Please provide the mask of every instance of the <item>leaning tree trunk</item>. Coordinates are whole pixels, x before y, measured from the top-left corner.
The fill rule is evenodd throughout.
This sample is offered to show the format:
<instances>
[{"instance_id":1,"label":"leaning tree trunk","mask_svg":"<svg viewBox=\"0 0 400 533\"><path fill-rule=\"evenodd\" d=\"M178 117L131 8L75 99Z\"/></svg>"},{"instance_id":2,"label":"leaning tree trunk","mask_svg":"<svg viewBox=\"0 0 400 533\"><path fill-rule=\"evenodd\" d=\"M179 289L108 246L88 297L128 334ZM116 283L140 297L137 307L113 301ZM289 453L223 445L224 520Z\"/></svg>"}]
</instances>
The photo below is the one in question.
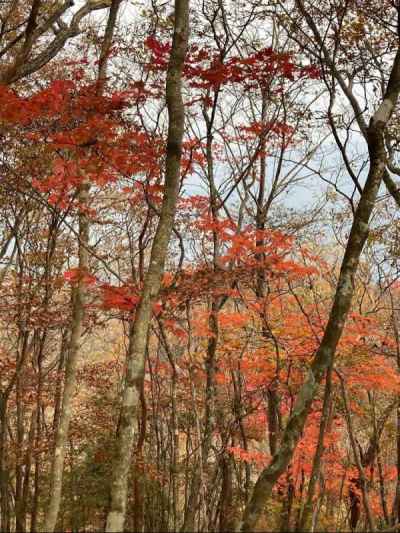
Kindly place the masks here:
<instances>
[{"instance_id":1,"label":"leaning tree trunk","mask_svg":"<svg viewBox=\"0 0 400 533\"><path fill-rule=\"evenodd\" d=\"M189 0L175 0L175 16L173 41L167 74L166 93L169 120L166 161L165 184L164 193L160 217L152 246L149 265L145 278L140 302L137 309L133 326L133 332L127 355L127 367L120 416L120 425L117 440L112 472L111 491L111 503L106 526L106 532L123 531L125 521L129 471L135 434L135 423L140 402L141 384L144 376L146 341L151 319L152 306L159 293L170 237L172 231L179 189L183 132L184 134L184 108L182 96L182 74L187 47L189 28Z\"/></svg>"},{"instance_id":2,"label":"leaning tree trunk","mask_svg":"<svg viewBox=\"0 0 400 533\"><path fill-rule=\"evenodd\" d=\"M350 306L354 290L355 277L361 253L369 231L369 221L386 167L386 154L384 138L385 130L397 103L400 90L400 47L398 46L384 98L381 104L372 117L368 127L367 136L370 164L368 176L355 213L342 264L333 304L323 338L312 363L305 381L299 392L292 412L282 437L280 447L268 467L263 470L258 479L249 502L246 506L241 527L241 531L255 531L258 523L264 512L267 503L272 494L272 490L280 476L284 473L291 460L296 446L299 440L319 385L328 367L332 364L337 345L341 336Z\"/></svg>"}]
</instances>

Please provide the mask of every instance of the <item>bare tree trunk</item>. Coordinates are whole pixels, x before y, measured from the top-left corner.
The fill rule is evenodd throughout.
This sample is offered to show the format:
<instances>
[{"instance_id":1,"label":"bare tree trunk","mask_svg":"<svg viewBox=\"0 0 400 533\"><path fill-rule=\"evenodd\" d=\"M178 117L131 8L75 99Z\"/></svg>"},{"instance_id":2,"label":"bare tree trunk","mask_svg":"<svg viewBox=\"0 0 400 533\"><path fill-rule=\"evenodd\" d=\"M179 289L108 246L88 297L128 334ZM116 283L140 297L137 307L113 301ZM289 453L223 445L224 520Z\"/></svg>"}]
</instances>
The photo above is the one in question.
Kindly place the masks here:
<instances>
[{"instance_id":1,"label":"bare tree trunk","mask_svg":"<svg viewBox=\"0 0 400 533\"><path fill-rule=\"evenodd\" d=\"M367 487L367 483L362 462L354 435L349 406L346 392L343 380L341 376L339 376L341 385L342 395L344 403L345 415L350 441L358 472L358 482L357 484L361 491L365 511L369 528L369 531L375 531L376 529L368 498ZM357 525L358 518L355 522L350 523L353 531Z\"/></svg>"},{"instance_id":2,"label":"bare tree trunk","mask_svg":"<svg viewBox=\"0 0 400 533\"><path fill-rule=\"evenodd\" d=\"M36 430L36 422L37 418L36 409L32 410L29 433L27 450L25 458L25 469L22 492L22 498L20 511L21 513L21 524L22 526L21 531L26 531L26 518L27 508L30 490L30 482L32 462L32 451L34 447L35 436Z\"/></svg>"},{"instance_id":3,"label":"bare tree trunk","mask_svg":"<svg viewBox=\"0 0 400 533\"><path fill-rule=\"evenodd\" d=\"M302 513L299 527L299 531L310 531L312 526L313 500L318 479L319 481L320 473L321 461L324 449L324 437L328 423L331 401L332 379L331 380L332 371L331 366L328 370L326 380L326 386L324 396L319 433L317 446L313 461L312 469L307 494L306 502Z\"/></svg>"},{"instance_id":4,"label":"bare tree trunk","mask_svg":"<svg viewBox=\"0 0 400 533\"><path fill-rule=\"evenodd\" d=\"M169 118L164 196L158 225L152 246L149 266L145 277L141 299L136 312L133 327L133 334L128 351L126 376L120 416L120 429L117 439L111 486L111 504L106 526L106 532L123 531L125 521L129 471L135 433L135 426L140 400L140 392L144 373L146 344L153 304L158 295L175 214L179 189L182 146L184 127L184 108L182 96L182 73L187 47L189 28L189 0L175 0L175 10L174 33L166 84L166 96Z\"/></svg>"},{"instance_id":5,"label":"bare tree trunk","mask_svg":"<svg viewBox=\"0 0 400 533\"><path fill-rule=\"evenodd\" d=\"M72 315L71 332L65 372L65 382L62 397L61 411L57 414L59 419L57 424L50 478L50 498L44 524L44 531L51 532L55 529L61 501L65 449L71 416L72 401L76 385L76 374L83 328L85 297L85 285L81 274L73 291ZM104 38L100 55L98 75L99 83L99 94L103 91L107 64L107 59L111 46L120 0L112 0ZM82 209L79 214L79 273L87 272L89 255L88 251L90 222L86 212ZM88 206L90 184L85 178L78 188L78 200L82 206Z\"/></svg>"},{"instance_id":6,"label":"bare tree trunk","mask_svg":"<svg viewBox=\"0 0 400 533\"><path fill-rule=\"evenodd\" d=\"M44 523L43 532L53 532L56 526L61 501L65 446L67 441L72 407L72 401L76 385L76 375L83 325L84 313L85 291L84 283L81 276L73 290L73 304L71 334L65 372L65 382L58 426L56 432L50 478L50 497ZM79 268L80 272L86 271L88 266L88 253L87 248L89 240L89 222L86 213L81 211L79 215ZM81 184L79 194L79 200L83 206L87 204L88 184Z\"/></svg>"},{"instance_id":7,"label":"bare tree trunk","mask_svg":"<svg viewBox=\"0 0 400 533\"><path fill-rule=\"evenodd\" d=\"M301 388L281 440L281 445L268 467L263 470L257 481L251 498L245 510L241 527L242 531L255 531L276 482L286 469L293 455L294 450L299 440L319 385L327 369L332 363L338 342L341 336L350 306L354 290L354 280L360 257L369 229L369 221L386 166L386 153L384 139L385 130L397 103L400 89L400 48L398 48L383 101L374 114L369 124L367 137L370 160L370 167L367 179L357 207L342 264L333 304L323 338L312 363L305 382Z\"/></svg>"},{"instance_id":8,"label":"bare tree trunk","mask_svg":"<svg viewBox=\"0 0 400 533\"><path fill-rule=\"evenodd\" d=\"M396 412L396 443L397 475L395 495L392 506L391 515L391 525L394 525L395 523L400 521L400 399L399 397ZM398 316L395 309L397 306L397 302L394 302L393 296L390 292L390 297L392 313L392 324L394 336L396 343L396 353L397 371L400 372L400 336L398 326Z\"/></svg>"},{"instance_id":9,"label":"bare tree trunk","mask_svg":"<svg viewBox=\"0 0 400 533\"><path fill-rule=\"evenodd\" d=\"M37 527L39 505L40 489L40 472L41 462L39 453L35 452L35 470L33 491L31 513L31 524L30 529L31 533L36 533ZM43 382L42 361L42 354L39 352L37 363L38 386L37 389L36 412L36 429L35 442L36 448L39 448L41 433L43 425L41 419L42 395Z\"/></svg>"},{"instance_id":10,"label":"bare tree trunk","mask_svg":"<svg viewBox=\"0 0 400 533\"><path fill-rule=\"evenodd\" d=\"M60 416L63 382L63 372L65 364L65 360L67 356L69 340L68 342L68 327L63 331L61 343L59 360L57 372L55 394L54 406L53 425L53 431L56 432L59 424Z\"/></svg>"},{"instance_id":11,"label":"bare tree trunk","mask_svg":"<svg viewBox=\"0 0 400 533\"><path fill-rule=\"evenodd\" d=\"M226 532L235 531L235 512L233 501L233 492L234 488L233 481L233 472L232 457L225 452L222 457L222 483L220 495L219 510L219 532Z\"/></svg>"},{"instance_id":12,"label":"bare tree trunk","mask_svg":"<svg viewBox=\"0 0 400 533\"><path fill-rule=\"evenodd\" d=\"M22 386L21 379L21 375L17 375L16 383L16 441L17 445L16 450L15 479L15 508L16 530L20 532L25 532L24 523L22 516L22 500L23 478L23 455L24 433L24 412L21 392Z\"/></svg>"},{"instance_id":13,"label":"bare tree trunk","mask_svg":"<svg viewBox=\"0 0 400 533\"><path fill-rule=\"evenodd\" d=\"M6 454L7 432L7 398L1 393L0 402L0 531L7 531L9 528L9 503L8 486L9 472L8 467L6 464Z\"/></svg>"}]
</instances>

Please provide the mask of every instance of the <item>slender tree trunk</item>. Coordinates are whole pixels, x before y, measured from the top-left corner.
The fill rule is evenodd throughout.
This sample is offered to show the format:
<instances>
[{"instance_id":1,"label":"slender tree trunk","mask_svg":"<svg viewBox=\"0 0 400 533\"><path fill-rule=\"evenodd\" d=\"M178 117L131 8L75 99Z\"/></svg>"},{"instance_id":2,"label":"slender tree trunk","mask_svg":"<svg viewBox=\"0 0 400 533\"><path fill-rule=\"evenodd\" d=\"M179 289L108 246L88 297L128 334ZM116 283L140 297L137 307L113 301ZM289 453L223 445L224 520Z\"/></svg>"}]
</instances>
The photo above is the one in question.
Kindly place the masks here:
<instances>
[{"instance_id":1,"label":"slender tree trunk","mask_svg":"<svg viewBox=\"0 0 400 533\"><path fill-rule=\"evenodd\" d=\"M204 422L203 436L201 445L202 467L199 471L195 470L192 482L189 504L186 509L184 523L181 531L193 531L195 514L201 505L201 496L205 499L205 489L203 473L207 472L208 458L212 442L212 436L216 424L215 401L215 388L216 358L219 334L218 321L218 314L226 300L212 295L208 322L208 326L211 334L207 343L206 357L204 363L206 375ZM207 177L209 189L210 208L213 221L218 222L219 206L218 193L215 182L213 152L213 130L215 118L215 111L219 94L219 88L215 88L213 106L209 116L206 108L203 108L203 116L207 127L206 144ZM220 240L218 233L214 228L212 233L213 245L212 251L213 255L213 269L216 274L219 270ZM207 517L211 514L207 507L204 512Z\"/></svg>"},{"instance_id":2,"label":"slender tree trunk","mask_svg":"<svg viewBox=\"0 0 400 533\"><path fill-rule=\"evenodd\" d=\"M1 393L0 402L0 531L5 533L9 528L9 490L8 485L9 475L8 468L6 464L7 425L7 403L8 397Z\"/></svg>"},{"instance_id":3,"label":"slender tree trunk","mask_svg":"<svg viewBox=\"0 0 400 533\"><path fill-rule=\"evenodd\" d=\"M390 525L390 517L387 503L385 485L385 481L384 474L381 457L378 451L377 457L377 461L379 480L379 484L381 503L383 514L386 524L386 525Z\"/></svg>"},{"instance_id":4,"label":"slender tree trunk","mask_svg":"<svg viewBox=\"0 0 400 533\"><path fill-rule=\"evenodd\" d=\"M83 326L85 297L85 287L81 276L73 290L73 306L70 341L66 364L64 388L62 398L62 402L56 434L50 477L50 496L43 531L48 532L53 532L56 526L61 500L65 450L72 410L72 402L76 385L76 374ZM89 221L86 213L81 211L79 215L79 272L87 271L88 265ZM79 195L79 200L82 205L87 205L88 184L84 183L80 186Z\"/></svg>"},{"instance_id":5,"label":"slender tree trunk","mask_svg":"<svg viewBox=\"0 0 400 533\"><path fill-rule=\"evenodd\" d=\"M341 377L340 379L345 411L345 416L347 424L350 441L358 472L357 487L361 489L362 498L369 528L373 533L376 529L372 512L370 507L367 489L367 483L362 462L362 457L360 457L355 438L352 424L350 411L346 392L343 380ZM356 528L358 520L358 516L356 521L351 521L352 531Z\"/></svg>"},{"instance_id":6,"label":"slender tree trunk","mask_svg":"<svg viewBox=\"0 0 400 533\"><path fill-rule=\"evenodd\" d=\"M21 381L21 375L18 375L16 383L16 445L15 484L15 508L16 530L20 532L24 532L24 527L22 519L21 509L22 501L23 469L23 457L24 425L23 421L24 415L23 405L21 395L21 390L22 386Z\"/></svg>"},{"instance_id":7,"label":"slender tree trunk","mask_svg":"<svg viewBox=\"0 0 400 533\"><path fill-rule=\"evenodd\" d=\"M34 446L35 437L36 429L36 424L37 418L36 409L34 409L31 415L30 427L29 431L28 440L27 450L25 458L25 469L23 483L22 493L21 510L21 518L20 518L22 527L21 531L26 531L26 518L27 508L30 491L30 483L32 460L32 453Z\"/></svg>"},{"instance_id":8,"label":"slender tree trunk","mask_svg":"<svg viewBox=\"0 0 400 533\"><path fill-rule=\"evenodd\" d=\"M280 532L285 533L289 533L291 530L291 518L295 493L295 490L292 475L292 470L291 466L289 466L286 477L287 487L286 497L284 498L283 502L281 518Z\"/></svg>"},{"instance_id":9,"label":"slender tree trunk","mask_svg":"<svg viewBox=\"0 0 400 533\"><path fill-rule=\"evenodd\" d=\"M36 533L37 529L40 489L40 469L41 463L39 454L36 450L35 457L35 471L33 492L31 512L31 533ZM37 364L38 385L37 390L36 413L36 433L35 440L36 448L39 448L42 427L41 418L42 396L43 379L42 366L42 354L39 352Z\"/></svg>"},{"instance_id":10,"label":"slender tree trunk","mask_svg":"<svg viewBox=\"0 0 400 533\"><path fill-rule=\"evenodd\" d=\"M133 521L134 525L134 530L138 532L142 532L144 527L144 514L145 510L144 501L144 485L142 477L142 473L144 464L143 453L143 447L146 433L147 415L147 410L144 393L144 388L142 383L142 388L140 392L141 407L139 433L136 449L135 467L134 488L134 499L135 505Z\"/></svg>"},{"instance_id":11,"label":"slender tree trunk","mask_svg":"<svg viewBox=\"0 0 400 533\"><path fill-rule=\"evenodd\" d=\"M81 275L73 291L71 331L65 371L65 379L60 412L57 413L58 421L56 431L50 478L50 498L44 524L44 531L51 532L55 529L61 501L65 449L71 417L72 401L76 386L76 375L83 329L85 298L85 285ZM90 223L85 208L88 204L90 184L85 178L79 186L78 193L78 199L83 208L79 214L79 272L84 274L88 269L89 252L88 254ZM108 20L99 60L98 78L99 82L98 94L102 93L104 87L108 56L111 46L118 10L121 0L112 0Z\"/></svg>"},{"instance_id":12,"label":"slender tree trunk","mask_svg":"<svg viewBox=\"0 0 400 533\"><path fill-rule=\"evenodd\" d=\"M267 389L267 417L269 444L270 450L272 457L276 452L280 435L280 401L276 386L279 381L280 364L279 355L279 348L268 327L265 314L262 315L262 335L267 343L272 339L275 345L276 357L275 378ZM266 139L265 134L261 141L261 145L260 149L261 153L260 160L259 185L256 206L255 223L258 234L256 236L256 246L260 251L265 245L265 232L267 217L273 198L273 186L266 200L266 182L267 176ZM265 252L262 251L257 253L256 258L259 263L259 267L256 274L256 295L263 307L267 282L266 275L266 271L264 266L265 258ZM267 116L267 92L262 90L261 124L265 127Z\"/></svg>"},{"instance_id":13,"label":"slender tree trunk","mask_svg":"<svg viewBox=\"0 0 400 533\"><path fill-rule=\"evenodd\" d=\"M167 76L166 93L169 121L164 194L160 217L152 246L149 266L145 278L141 299L136 312L133 327L133 336L128 350L126 375L122 401L120 420L120 430L117 439L111 486L111 505L107 520L106 532L123 531L125 521L129 471L135 433L135 426L140 400L140 392L144 375L146 342L151 318L152 306L158 295L175 214L179 189L182 146L184 127L184 108L182 96L182 73L187 47L189 28L189 0L175 0L174 34Z\"/></svg>"},{"instance_id":14,"label":"slender tree trunk","mask_svg":"<svg viewBox=\"0 0 400 533\"><path fill-rule=\"evenodd\" d=\"M313 503L316 487L320 476L321 462L324 449L324 438L328 422L331 400L332 381L331 376L333 368L329 367L326 378L326 386L324 394L323 404L320 425L318 440L317 446L313 461L312 470L308 487L306 502L302 513L299 527L299 531L307 532L311 530L312 524Z\"/></svg>"},{"instance_id":15,"label":"slender tree trunk","mask_svg":"<svg viewBox=\"0 0 400 533\"><path fill-rule=\"evenodd\" d=\"M393 501L391 513L391 523L393 526L396 522L400 522L400 398L399 396L396 412L396 443L397 475L395 496ZM396 306L391 293L390 294L392 313L392 321L393 331L396 343L396 352L397 372L400 373L400 335L398 327L398 316L395 310Z\"/></svg>"},{"instance_id":16,"label":"slender tree trunk","mask_svg":"<svg viewBox=\"0 0 400 533\"><path fill-rule=\"evenodd\" d=\"M342 264L333 304L323 338L312 363L305 382L301 388L281 440L281 446L273 458L270 465L262 471L255 485L252 496L245 510L241 527L242 531L255 531L276 482L286 469L292 458L294 450L299 440L319 385L328 367L332 364L337 345L341 336L350 306L354 290L354 281L361 253L368 234L370 217L375 204L377 194L382 181L386 163L386 155L384 133L398 100L400 88L400 49L398 49L393 65L389 81L383 101L372 117L368 130L368 145L370 160L370 167L367 179L357 207Z\"/></svg>"},{"instance_id":17,"label":"slender tree trunk","mask_svg":"<svg viewBox=\"0 0 400 533\"><path fill-rule=\"evenodd\" d=\"M54 433L56 432L59 424L60 416L62 395L63 383L63 372L67 355L68 349L68 327L63 331L61 343L59 360L57 372L54 404L53 429Z\"/></svg>"}]
</instances>

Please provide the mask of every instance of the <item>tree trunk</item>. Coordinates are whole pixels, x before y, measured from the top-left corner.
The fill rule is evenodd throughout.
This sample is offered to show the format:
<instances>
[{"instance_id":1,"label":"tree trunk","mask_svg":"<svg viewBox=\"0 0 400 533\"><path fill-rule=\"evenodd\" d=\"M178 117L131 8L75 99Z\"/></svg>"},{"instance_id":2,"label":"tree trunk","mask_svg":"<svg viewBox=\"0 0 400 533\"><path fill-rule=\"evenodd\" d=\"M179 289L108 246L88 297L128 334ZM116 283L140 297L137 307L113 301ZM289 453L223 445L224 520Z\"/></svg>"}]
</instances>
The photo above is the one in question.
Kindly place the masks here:
<instances>
[{"instance_id":1,"label":"tree trunk","mask_svg":"<svg viewBox=\"0 0 400 533\"><path fill-rule=\"evenodd\" d=\"M300 524L298 530L306 532L311 531L312 524L313 504L315 491L320 475L321 462L324 449L324 437L328 423L331 400L332 380L331 376L332 372L331 366L328 370L326 380L326 385L323 402L319 433L317 446L313 461L312 470L308 487L306 502L301 517Z\"/></svg>"},{"instance_id":2,"label":"tree trunk","mask_svg":"<svg viewBox=\"0 0 400 533\"><path fill-rule=\"evenodd\" d=\"M359 452L354 434L348 401L343 379L340 376L340 381L345 412L345 417L347 425L350 442L358 472L358 478L355 480L357 488L361 490L362 497L367 519L369 530L373 532L376 530L374 520L370 506L367 489L367 481L365 476L362 458ZM352 531L356 529L358 520L360 513L359 507L356 503L358 500L358 496L354 491L353 493L357 500L353 499L351 507L351 521L350 523Z\"/></svg>"},{"instance_id":3,"label":"tree trunk","mask_svg":"<svg viewBox=\"0 0 400 533\"><path fill-rule=\"evenodd\" d=\"M175 0L174 35L167 75L166 96L169 119L164 196L159 220L151 251L150 262L145 278L141 299L137 309L133 326L133 335L128 350L126 375L120 417L120 430L117 439L111 486L111 504L106 526L106 532L123 531L126 511L129 471L135 433L135 424L140 403L140 393L144 372L147 334L149 329L153 304L158 295L175 214L180 182L180 172L183 134L184 130L184 108L181 89L183 68L187 47L189 28L189 0Z\"/></svg>"},{"instance_id":4,"label":"tree trunk","mask_svg":"<svg viewBox=\"0 0 400 533\"><path fill-rule=\"evenodd\" d=\"M51 532L55 529L61 501L65 448L67 440L71 415L72 401L76 385L76 374L83 328L85 297L85 285L81 275L73 291L73 304L71 330L65 373L65 381L60 412L56 416L58 417L50 478L50 499L44 525L44 531ZM78 189L78 199L83 208L79 214L79 272L84 274L88 269L89 251L88 253L90 223L85 208L88 204L90 187L89 182L85 177ZM108 56L112 43L118 10L121 0L112 0L99 60L98 79L99 83L98 94L101 94L104 88Z\"/></svg>"},{"instance_id":5,"label":"tree trunk","mask_svg":"<svg viewBox=\"0 0 400 533\"><path fill-rule=\"evenodd\" d=\"M67 440L72 408L72 401L76 385L76 373L83 327L85 296L85 286L81 276L73 290L73 304L71 333L65 373L65 381L61 407L55 439L50 478L50 496L43 531L48 532L53 532L56 526L61 501L65 446ZM81 211L79 215L79 272L87 271L88 265L89 221L85 212ZM82 205L87 205L89 185L85 183L80 186L79 195L79 200Z\"/></svg>"}]
</instances>

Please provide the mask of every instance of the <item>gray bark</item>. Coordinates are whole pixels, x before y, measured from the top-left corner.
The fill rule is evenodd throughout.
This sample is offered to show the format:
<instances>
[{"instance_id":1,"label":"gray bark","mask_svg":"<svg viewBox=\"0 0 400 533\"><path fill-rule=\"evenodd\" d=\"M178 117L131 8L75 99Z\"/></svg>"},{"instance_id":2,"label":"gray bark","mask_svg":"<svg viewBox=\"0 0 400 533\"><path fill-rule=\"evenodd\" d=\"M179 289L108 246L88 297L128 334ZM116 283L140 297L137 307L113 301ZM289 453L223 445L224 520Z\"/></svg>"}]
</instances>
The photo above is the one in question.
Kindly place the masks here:
<instances>
[{"instance_id":1,"label":"gray bark","mask_svg":"<svg viewBox=\"0 0 400 533\"><path fill-rule=\"evenodd\" d=\"M65 381L59 418L56 431L50 478L50 497L44 524L44 531L51 532L55 529L61 502L65 449L71 417L72 401L76 386L76 375L83 329L85 298L86 288L81 276L73 290L73 303L71 331L65 374ZM107 66L107 59L112 42L120 0L112 0L104 38L100 55L98 75L100 85L97 92L102 93ZM83 209L79 215L79 272L88 272L89 262L89 242L90 220ZM85 179L80 186L77 196L82 207L88 205L90 187L90 183Z\"/></svg>"},{"instance_id":2,"label":"gray bark","mask_svg":"<svg viewBox=\"0 0 400 533\"><path fill-rule=\"evenodd\" d=\"M58 425L56 431L50 478L50 496L43 528L43 532L53 532L56 526L61 501L65 447L67 440L72 408L72 401L76 386L76 374L83 326L85 295L85 288L83 280L79 280L74 288L71 333L65 373L65 381ZM89 223L87 215L81 211L79 218L79 268L81 272L87 270L88 264L88 253L87 249L89 238ZM84 184L79 192L79 199L83 206L87 204L88 185Z\"/></svg>"},{"instance_id":3,"label":"gray bark","mask_svg":"<svg viewBox=\"0 0 400 533\"><path fill-rule=\"evenodd\" d=\"M121 408L119 433L117 438L111 485L111 503L106 526L106 532L123 531L125 519L128 488L128 479L135 433L135 427L140 400L140 391L144 373L147 336L151 320L152 306L159 293L171 233L175 214L180 182L182 143L184 128L184 108L182 96L182 74L189 33L189 0L175 0L175 16L173 41L167 74L166 97L169 120L164 194L160 216L150 255L150 261L145 278L140 302L136 311L133 327L133 333L128 350L126 375Z\"/></svg>"}]
</instances>

